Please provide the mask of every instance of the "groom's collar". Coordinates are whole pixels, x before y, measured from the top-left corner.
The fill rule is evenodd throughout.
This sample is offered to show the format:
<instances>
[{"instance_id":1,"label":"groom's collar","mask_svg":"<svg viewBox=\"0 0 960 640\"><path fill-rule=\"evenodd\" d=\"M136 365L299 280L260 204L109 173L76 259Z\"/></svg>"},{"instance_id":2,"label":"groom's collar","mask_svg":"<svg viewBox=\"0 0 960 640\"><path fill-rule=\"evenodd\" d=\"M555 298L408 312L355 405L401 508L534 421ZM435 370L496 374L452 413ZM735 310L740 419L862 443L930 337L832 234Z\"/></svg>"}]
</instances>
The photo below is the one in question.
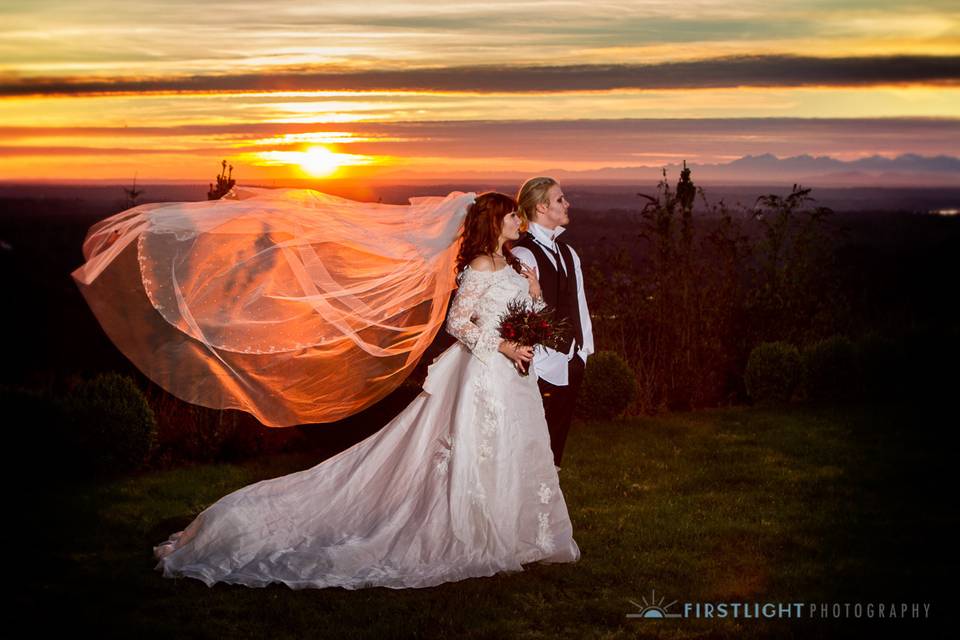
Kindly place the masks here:
<instances>
[{"instance_id":1,"label":"groom's collar","mask_svg":"<svg viewBox=\"0 0 960 640\"><path fill-rule=\"evenodd\" d=\"M534 239L552 249L556 249L556 238L566 230L563 226L558 226L554 229L550 230L536 223L531 221L529 225L528 230L534 238Z\"/></svg>"}]
</instances>

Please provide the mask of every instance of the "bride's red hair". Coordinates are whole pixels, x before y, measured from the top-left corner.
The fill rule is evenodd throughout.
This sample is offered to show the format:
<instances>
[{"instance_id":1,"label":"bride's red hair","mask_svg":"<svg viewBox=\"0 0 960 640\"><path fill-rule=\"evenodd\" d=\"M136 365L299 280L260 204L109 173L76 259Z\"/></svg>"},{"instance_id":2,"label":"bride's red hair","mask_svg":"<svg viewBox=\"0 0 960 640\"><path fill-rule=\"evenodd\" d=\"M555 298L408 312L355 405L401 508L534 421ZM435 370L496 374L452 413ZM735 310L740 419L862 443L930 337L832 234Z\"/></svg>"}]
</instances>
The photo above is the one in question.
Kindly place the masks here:
<instances>
[{"instance_id":1,"label":"bride's red hair","mask_svg":"<svg viewBox=\"0 0 960 640\"><path fill-rule=\"evenodd\" d=\"M457 261L457 272L461 271L477 256L491 254L496 251L504 217L517 209L517 203L511 196L497 192L487 192L478 196L468 209L464 224ZM504 244L503 251L510 263L511 259L508 248Z\"/></svg>"}]
</instances>

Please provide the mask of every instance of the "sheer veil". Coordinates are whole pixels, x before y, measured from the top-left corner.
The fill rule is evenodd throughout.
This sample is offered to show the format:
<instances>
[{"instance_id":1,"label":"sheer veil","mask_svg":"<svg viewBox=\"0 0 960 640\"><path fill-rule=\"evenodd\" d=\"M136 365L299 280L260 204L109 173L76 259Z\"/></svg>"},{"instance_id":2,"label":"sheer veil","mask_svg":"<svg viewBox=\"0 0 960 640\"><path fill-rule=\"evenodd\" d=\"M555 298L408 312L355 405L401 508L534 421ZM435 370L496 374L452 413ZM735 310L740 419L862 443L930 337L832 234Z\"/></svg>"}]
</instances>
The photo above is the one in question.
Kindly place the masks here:
<instances>
[{"instance_id":1,"label":"sheer veil","mask_svg":"<svg viewBox=\"0 0 960 640\"><path fill-rule=\"evenodd\" d=\"M455 285L454 267L459 229L475 194L454 192L444 197L414 198L407 206L357 202L309 190L251 188L233 191L227 199L209 202L145 204L95 223L82 246L86 262L71 274L108 336L139 369L168 392L189 402L213 408L236 408L252 413L265 425L277 427L338 420L371 405L397 387L408 375L444 321L449 295Z\"/></svg>"}]
</instances>

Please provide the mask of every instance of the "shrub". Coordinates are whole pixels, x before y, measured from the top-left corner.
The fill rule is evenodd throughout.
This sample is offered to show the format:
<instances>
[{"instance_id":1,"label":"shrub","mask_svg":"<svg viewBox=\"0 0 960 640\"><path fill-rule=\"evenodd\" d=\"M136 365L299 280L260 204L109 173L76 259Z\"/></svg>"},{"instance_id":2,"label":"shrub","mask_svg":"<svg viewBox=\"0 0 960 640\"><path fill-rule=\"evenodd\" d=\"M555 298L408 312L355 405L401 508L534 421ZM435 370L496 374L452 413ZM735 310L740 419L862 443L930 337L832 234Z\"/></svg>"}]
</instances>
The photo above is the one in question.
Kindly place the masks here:
<instances>
[{"instance_id":1,"label":"shrub","mask_svg":"<svg viewBox=\"0 0 960 640\"><path fill-rule=\"evenodd\" d=\"M156 462L161 465L191 461L207 462L221 459L226 441L230 438L236 426L236 412L220 411L186 402L168 393L158 386L151 383L147 389L148 401L156 416L158 424Z\"/></svg>"},{"instance_id":2,"label":"shrub","mask_svg":"<svg viewBox=\"0 0 960 640\"><path fill-rule=\"evenodd\" d=\"M148 404L144 395L130 378L114 373L107 373L81 383L66 397L65 412L72 439L78 446L77 454L84 457L85 466L97 473L130 471L139 468L145 463L155 442L157 428L155 416Z\"/></svg>"},{"instance_id":3,"label":"shrub","mask_svg":"<svg viewBox=\"0 0 960 640\"><path fill-rule=\"evenodd\" d=\"M235 409L219 410L192 404L175 397L155 384L148 384L146 391L147 400L157 419L157 433L156 446L151 457L152 464L161 467L185 463L220 461L235 461L263 454L275 453L295 448L302 443L303 431L296 428L267 428L249 414Z\"/></svg>"},{"instance_id":4,"label":"shrub","mask_svg":"<svg viewBox=\"0 0 960 640\"><path fill-rule=\"evenodd\" d=\"M800 355L796 347L786 342L765 342L754 347L749 356L744 377L745 386L750 397L758 404L777 404L789 402L799 382L800 376Z\"/></svg>"},{"instance_id":5,"label":"shrub","mask_svg":"<svg viewBox=\"0 0 960 640\"><path fill-rule=\"evenodd\" d=\"M636 378L625 360L613 351L600 351L589 358L578 400L578 413L586 418L608 419L622 414L636 394Z\"/></svg>"},{"instance_id":6,"label":"shrub","mask_svg":"<svg viewBox=\"0 0 960 640\"><path fill-rule=\"evenodd\" d=\"M860 382L855 347L847 337L837 335L808 345L801 354L803 386L808 399L819 402L838 402L851 400L859 394Z\"/></svg>"}]
</instances>

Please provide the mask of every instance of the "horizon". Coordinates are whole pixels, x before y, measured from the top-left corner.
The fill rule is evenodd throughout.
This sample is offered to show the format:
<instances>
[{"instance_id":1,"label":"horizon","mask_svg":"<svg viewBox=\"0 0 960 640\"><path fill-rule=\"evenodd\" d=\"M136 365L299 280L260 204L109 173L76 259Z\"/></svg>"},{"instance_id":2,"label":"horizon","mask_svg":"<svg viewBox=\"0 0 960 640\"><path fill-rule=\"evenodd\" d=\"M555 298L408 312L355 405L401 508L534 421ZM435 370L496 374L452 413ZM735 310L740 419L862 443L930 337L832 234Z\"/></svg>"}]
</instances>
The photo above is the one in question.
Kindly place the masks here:
<instances>
[{"instance_id":1,"label":"horizon","mask_svg":"<svg viewBox=\"0 0 960 640\"><path fill-rule=\"evenodd\" d=\"M487 172L475 171L449 175L408 172L400 174L389 173L364 177L293 177L245 180L238 175L238 186L275 188L311 188L323 190L325 184L338 185L347 182L362 186L384 186L459 183L521 182L532 175L550 175L569 185L588 186L624 186L662 181L665 172L667 181L675 180L683 166L690 168L697 183L716 187L785 186L800 183L816 188L885 189L921 188L930 189L955 187L960 181L960 156L949 155L927 156L903 154L890 158L878 155L847 161L825 156L802 155L779 158L771 154L743 156L725 163L701 164L683 161L664 165L638 165L570 171L558 167L525 173L515 171ZM136 175L89 178L44 177L40 178L0 178L0 186L41 185L123 185L138 181L142 185L209 185L212 181L206 178L154 178ZM742 174L739 167L749 167L753 170L762 169L759 173Z\"/></svg>"}]
</instances>

